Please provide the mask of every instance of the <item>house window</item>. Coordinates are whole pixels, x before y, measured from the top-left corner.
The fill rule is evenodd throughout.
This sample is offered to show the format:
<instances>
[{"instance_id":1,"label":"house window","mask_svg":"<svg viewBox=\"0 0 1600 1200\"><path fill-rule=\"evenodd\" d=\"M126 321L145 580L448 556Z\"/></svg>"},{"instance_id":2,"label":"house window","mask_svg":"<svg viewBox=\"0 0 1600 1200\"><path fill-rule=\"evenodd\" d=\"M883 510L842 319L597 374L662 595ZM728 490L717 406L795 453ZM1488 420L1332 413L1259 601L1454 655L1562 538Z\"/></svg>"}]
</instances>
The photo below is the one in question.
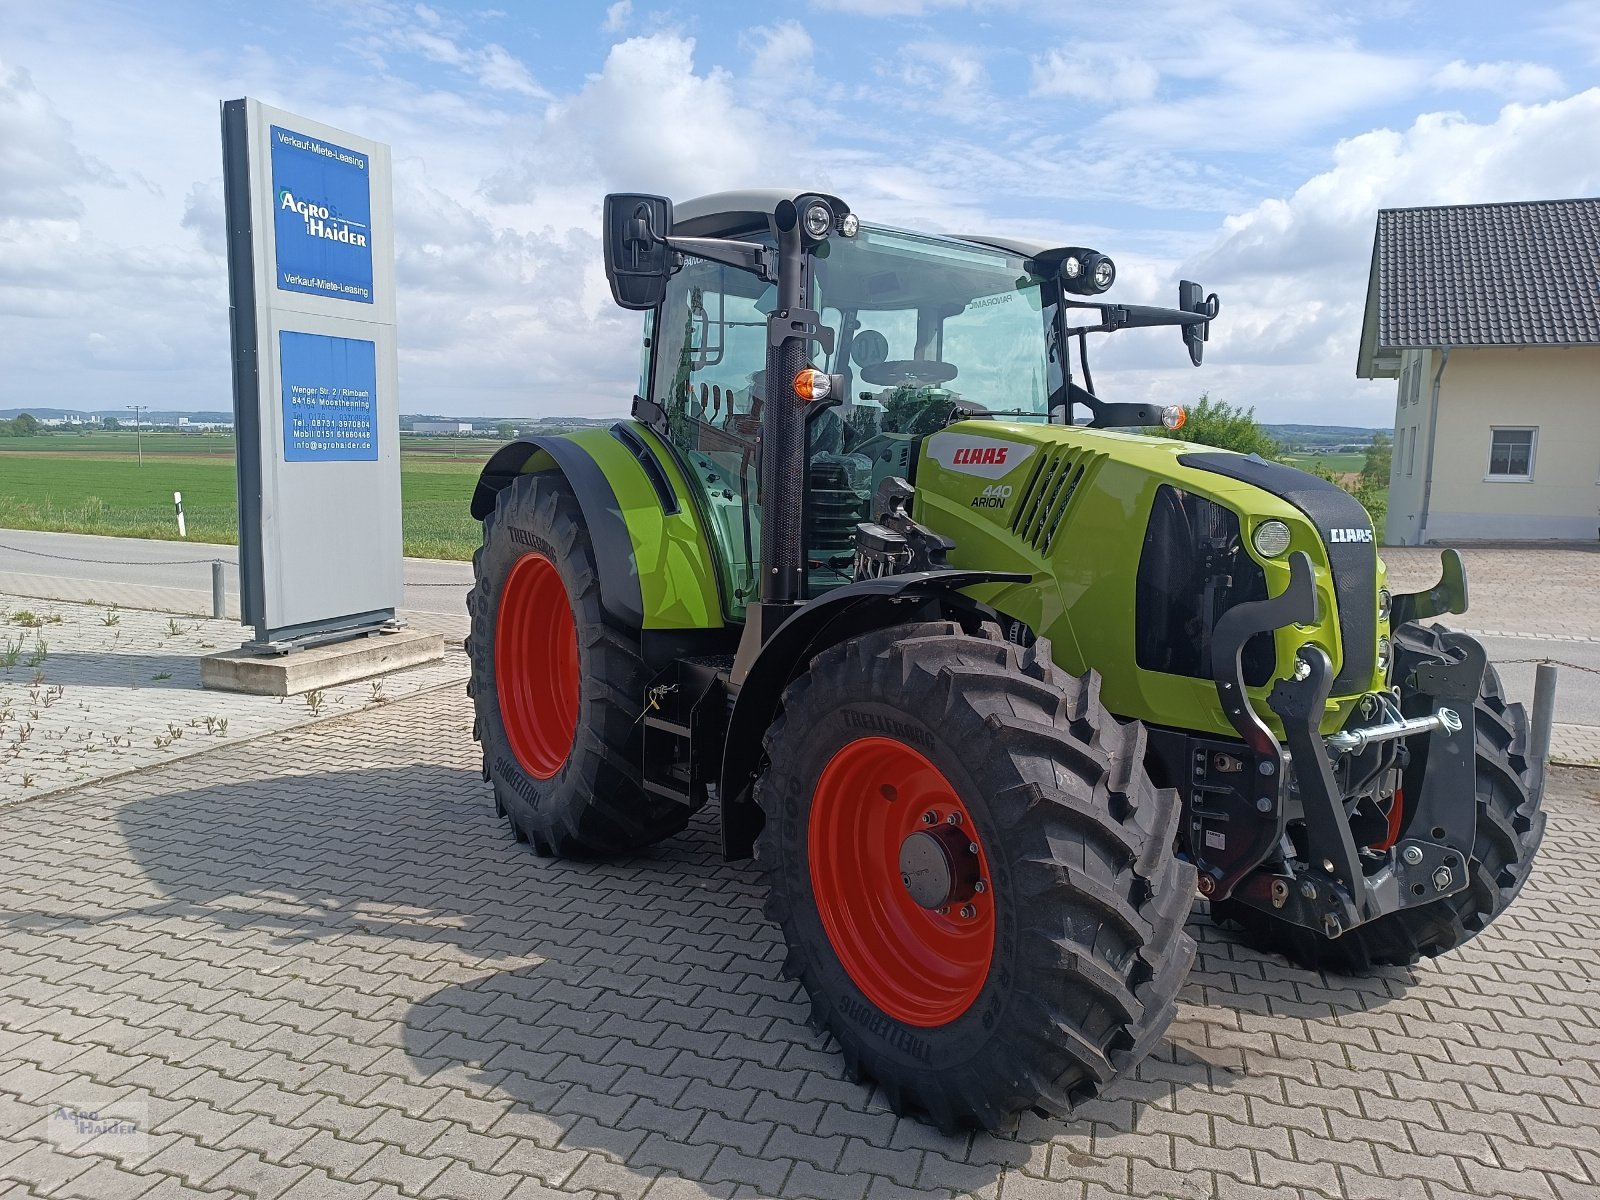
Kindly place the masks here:
<instances>
[{"instance_id":1,"label":"house window","mask_svg":"<svg viewBox=\"0 0 1600 1200\"><path fill-rule=\"evenodd\" d=\"M1537 428L1509 428L1497 427L1492 429L1488 479L1531 480L1533 475L1534 456Z\"/></svg>"}]
</instances>

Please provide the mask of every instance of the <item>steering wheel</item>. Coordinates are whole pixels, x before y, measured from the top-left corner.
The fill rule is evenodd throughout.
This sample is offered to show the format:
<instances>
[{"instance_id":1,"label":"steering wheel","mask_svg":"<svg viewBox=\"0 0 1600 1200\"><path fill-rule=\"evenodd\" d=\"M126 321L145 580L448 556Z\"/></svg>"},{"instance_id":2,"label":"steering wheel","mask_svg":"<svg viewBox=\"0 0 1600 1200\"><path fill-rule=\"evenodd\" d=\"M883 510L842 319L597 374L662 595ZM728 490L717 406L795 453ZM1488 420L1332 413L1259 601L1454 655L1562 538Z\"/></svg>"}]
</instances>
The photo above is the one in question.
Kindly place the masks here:
<instances>
[{"instance_id":1,"label":"steering wheel","mask_svg":"<svg viewBox=\"0 0 1600 1200\"><path fill-rule=\"evenodd\" d=\"M860 377L865 382L882 386L936 386L953 380L958 375L958 368L952 364L935 360L890 360L862 367Z\"/></svg>"}]
</instances>

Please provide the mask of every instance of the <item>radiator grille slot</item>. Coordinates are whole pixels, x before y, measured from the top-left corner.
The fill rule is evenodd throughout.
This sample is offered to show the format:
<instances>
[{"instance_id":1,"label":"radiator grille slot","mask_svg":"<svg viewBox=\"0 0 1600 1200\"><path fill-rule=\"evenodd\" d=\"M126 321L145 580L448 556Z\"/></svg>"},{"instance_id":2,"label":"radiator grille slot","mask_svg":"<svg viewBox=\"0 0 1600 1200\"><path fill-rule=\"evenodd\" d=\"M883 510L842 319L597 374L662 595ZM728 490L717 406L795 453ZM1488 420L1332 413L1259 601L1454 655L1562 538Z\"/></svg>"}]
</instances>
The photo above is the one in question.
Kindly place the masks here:
<instances>
[{"instance_id":1,"label":"radiator grille slot","mask_svg":"<svg viewBox=\"0 0 1600 1200\"><path fill-rule=\"evenodd\" d=\"M1025 487L1012 522L1012 532L1042 554L1049 553L1072 498L1092 464L1094 456L1073 448L1064 448L1045 454Z\"/></svg>"}]
</instances>

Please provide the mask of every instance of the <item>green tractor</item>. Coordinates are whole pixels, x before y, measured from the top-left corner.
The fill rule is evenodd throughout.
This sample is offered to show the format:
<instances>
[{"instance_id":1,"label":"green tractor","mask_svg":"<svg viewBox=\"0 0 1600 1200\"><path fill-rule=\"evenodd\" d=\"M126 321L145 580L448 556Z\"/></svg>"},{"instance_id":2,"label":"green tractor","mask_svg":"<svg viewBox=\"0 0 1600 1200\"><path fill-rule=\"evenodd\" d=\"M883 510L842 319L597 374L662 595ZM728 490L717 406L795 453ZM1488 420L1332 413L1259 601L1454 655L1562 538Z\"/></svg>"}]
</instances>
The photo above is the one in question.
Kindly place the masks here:
<instances>
[{"instance_id":1,"label":"green tractor","mask_svg":"<svg viewBox=\"0 0 1600 1200\"><path fill-rule=\"evenodd\" d=\"M646 314L641 379L629 422L506 444L484 467L471 507L483 524L468 642L484 774L514 835L543 855L620 854L670 837L706 804L718 808L724 855L757 858L794 977L855 1076L877 1081L897 1111L920 1110L940 1127L1007 1128L1024 1109L1060 1115L1139 1061L1164 1034L1196 949L1184 928L1196 895L1255 944L1311 967L1356 973L1454 949L1496 918L1524 883L1542 834L1542 764L1527 761L1523 708L1506 702L1479 643L1421 619L1466 609L1466 577L1453 550L1431 591L1391 595L1366 511L1338 487L1283 465L1137 432L1182 421L1182 410L1100 400L1088 371L1087 336L1141 327L1176 327L1197 366L1219 303L1186 281L1174 310L1106 301L1116 267L1100 252L993 236L936 237L866 224L830 194L737 191L678 204L645 194L606 197L602 237L615 301Z\"/></svg>"}]
</instances>

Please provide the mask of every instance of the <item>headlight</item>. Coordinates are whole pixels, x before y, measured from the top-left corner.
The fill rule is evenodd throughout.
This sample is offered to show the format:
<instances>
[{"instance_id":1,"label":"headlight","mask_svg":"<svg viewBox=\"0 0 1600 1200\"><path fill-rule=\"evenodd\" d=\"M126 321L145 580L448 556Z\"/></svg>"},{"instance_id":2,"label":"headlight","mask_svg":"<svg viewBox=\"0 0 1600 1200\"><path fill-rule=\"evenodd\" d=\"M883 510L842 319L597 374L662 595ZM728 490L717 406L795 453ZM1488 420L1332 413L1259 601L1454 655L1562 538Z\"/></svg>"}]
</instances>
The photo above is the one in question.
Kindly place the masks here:
<instances>
[{"instance_id":1,"label":"headlight","mask_svg":"<svg viewBox=\"0 0 1600 1200\"><path fill-rule=\"evenodd\" d=\"M1115 280L1116 272L1112 259L1102 257L1093 269L1092 277L1095 290L1100 293L1109 289Z\"/></svg>"},{"instance_id":2,"label":"headlight","mask_svg":"<svg viewBox=\"0 0 1600 1200\"><path fill-rule=\"evenodd\" d=\"M1256 527L1252 536L1252 542L1257 552L1264 558L1275 558L1283 554L1289 547L1291 540L1291 530L1282 520L1266 520Z\"/></svg>"},{"instance_id":3,"label":"headlight","mask_svg":"<svg viewBox=\"0 0 1600 1200\"><path fill-rule=\"evenodd\" d=\"M1387 588L1378 590L1378 614L1380 621L1389 622L1392 610L1392 595Z\"/></svg>"},{"instance_id":4,"label":"headlight","mask_svg":"<svg viewBox=\"0 0 1600 1200\"><path fill-rule=\"evenodd\" d=\"M1378 642L1377 655L1377 665L1379 670L1386 678L1389 670L1392 650L1390 639L1386 637L1380 637Z\"/></svg>"},{"instance_id":5,"label":"headlight","mask_svg":"<svg viewBox=\"0 0 1600 1200\"><path fill-rule=\"evenodd\" d=\"M825 203L818 201L807 206L803 216L803 226L806 234L811 238L819 241L827 237L833 226L833 215L830 207Z\"/></svg>"},{"instance_id":6,"label":"headlight","mask_svg":"<svg viewBox=\"0 0 1600 1200\"><path fill-rule=\"evenodd\" d=\"M1083 274L1083 261L1075 255L1070 255L1061 262L1061 273L1064 278L1076 280Z\"/></svg>"},{"instance_id":7,"label":"headlight","mask_svg":"<svg viewBox=\"0 0 1600 1200\"><path fill-rule=\"evenodd\" d=\"M840 234L847 238L854 238L859 231L859 220L854 213L846 213L839 219L837 227Z\"/></svg>"}]
</instances>

